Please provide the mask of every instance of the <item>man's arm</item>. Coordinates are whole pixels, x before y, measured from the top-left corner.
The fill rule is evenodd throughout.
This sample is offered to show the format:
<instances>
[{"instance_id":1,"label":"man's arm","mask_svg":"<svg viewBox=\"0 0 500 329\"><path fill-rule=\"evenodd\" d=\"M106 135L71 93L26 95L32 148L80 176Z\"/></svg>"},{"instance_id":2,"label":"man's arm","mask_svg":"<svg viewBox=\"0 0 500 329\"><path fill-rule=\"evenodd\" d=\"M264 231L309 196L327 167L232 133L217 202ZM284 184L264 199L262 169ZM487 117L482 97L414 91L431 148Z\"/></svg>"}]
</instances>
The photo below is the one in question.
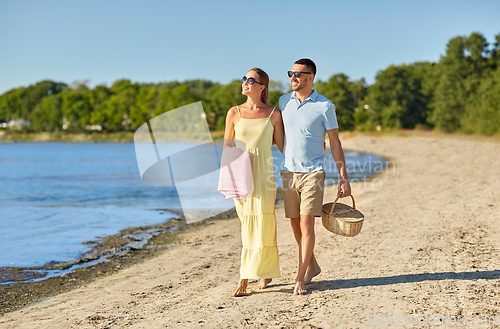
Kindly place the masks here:
<instances>
[{"instance_id":1,"label":"man's arm","mask_svg":"<svg viewBox=\"0 0 500 329\"><path fill-rule=\"evenodd\" d=\"M331 152L336 164L338 170L340 175L340 179L338 192L338 196L346 197L351 195L351 189L350 185L348 181L348 174L347 174L345 158L344 154L340 140L338 136L338 129L330 129L332 130L327 130L329 139Z\"/></svg>"}]
</instances>

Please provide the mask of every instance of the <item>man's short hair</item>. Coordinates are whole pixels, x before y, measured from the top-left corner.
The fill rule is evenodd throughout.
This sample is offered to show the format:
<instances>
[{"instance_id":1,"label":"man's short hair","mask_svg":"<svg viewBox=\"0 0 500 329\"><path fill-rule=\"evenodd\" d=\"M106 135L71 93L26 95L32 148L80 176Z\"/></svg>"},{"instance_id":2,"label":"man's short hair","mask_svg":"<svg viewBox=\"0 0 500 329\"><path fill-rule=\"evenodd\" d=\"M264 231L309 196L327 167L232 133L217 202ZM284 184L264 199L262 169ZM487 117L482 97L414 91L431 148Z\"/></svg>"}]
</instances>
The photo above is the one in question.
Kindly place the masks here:
<instances>
[{"instance_id":1,"label":"man's short hair","mask_svg":"<svg viewBox=\"0 0 500 329\"><path fill-rule=\"evenodd\" d=\"M296 61L295 64L304 65L310 69L315 76L316 74L316 67L315 63L311 60L306 58L304 58Z\"/></svg>"}]
</instances>

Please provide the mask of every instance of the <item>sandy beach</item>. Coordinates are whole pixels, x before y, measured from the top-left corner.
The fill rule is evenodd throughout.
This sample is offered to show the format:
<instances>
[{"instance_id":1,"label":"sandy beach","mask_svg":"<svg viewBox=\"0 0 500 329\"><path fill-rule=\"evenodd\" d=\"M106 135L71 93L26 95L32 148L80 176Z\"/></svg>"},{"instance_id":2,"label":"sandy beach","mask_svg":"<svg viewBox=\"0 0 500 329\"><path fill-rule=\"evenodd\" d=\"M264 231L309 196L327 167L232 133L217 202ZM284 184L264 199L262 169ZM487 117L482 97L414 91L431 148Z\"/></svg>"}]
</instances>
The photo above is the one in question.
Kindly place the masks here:
<instances>
[{"instance_id":1,"label":"sandy beach","mask_svg":"<svg viewBox=\"0 0 500 329\"><path fill-rule=\"evenodd\" d=\"M237 218L213 221L200 229L181 234L176 244L154 258L99 279L86 285L0 317L0 328L362 328L391 323L417 325L414 320L426 321L422 328L441 324L437 314L442 315L441 321L481 322L481 328L500 327L500 157L500 144L496 142L436 136L378 137L360 136L341 138L344 148L360 150L387 157L391 166L370 181L352 185L358 208L366 218L361 234L353 238L337 236L323 229L319 217L316 221L316 256L323 272L307 287L309 294L300 296L292 295L297 266L298 250L289 222L284 216L283 207L276 208L281 277L273 281L267 290L250 289L250 296L237 298L231 296L238 282L241 245L240 224ZM326 203L334 200L336 186L326 191Z\"/></svg>"}]
</instances>

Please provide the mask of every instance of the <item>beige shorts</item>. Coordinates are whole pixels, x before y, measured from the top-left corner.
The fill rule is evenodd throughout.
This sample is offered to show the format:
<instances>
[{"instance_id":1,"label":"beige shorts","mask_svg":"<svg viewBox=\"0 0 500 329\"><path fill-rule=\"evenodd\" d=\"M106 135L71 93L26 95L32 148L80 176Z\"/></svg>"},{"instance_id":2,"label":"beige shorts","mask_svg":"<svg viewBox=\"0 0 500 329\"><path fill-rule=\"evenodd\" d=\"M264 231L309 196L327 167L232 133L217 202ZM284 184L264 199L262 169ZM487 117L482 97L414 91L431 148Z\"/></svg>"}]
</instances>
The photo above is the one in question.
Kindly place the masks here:
<instances>
[{"instance_id":1,"label":"beige shorts","mask_svg":"<svg viewBox=\"0 0 500 329\"><path fill-rule=\"evenodd\" d=\"M282 170L281 175L283 187L283 194L285 213L285 218L298 218L302 215L321 217L322 213L322 209L325 178L325 171L322 170L310 173L299 173Z\"/></svg>"}]
</instances>

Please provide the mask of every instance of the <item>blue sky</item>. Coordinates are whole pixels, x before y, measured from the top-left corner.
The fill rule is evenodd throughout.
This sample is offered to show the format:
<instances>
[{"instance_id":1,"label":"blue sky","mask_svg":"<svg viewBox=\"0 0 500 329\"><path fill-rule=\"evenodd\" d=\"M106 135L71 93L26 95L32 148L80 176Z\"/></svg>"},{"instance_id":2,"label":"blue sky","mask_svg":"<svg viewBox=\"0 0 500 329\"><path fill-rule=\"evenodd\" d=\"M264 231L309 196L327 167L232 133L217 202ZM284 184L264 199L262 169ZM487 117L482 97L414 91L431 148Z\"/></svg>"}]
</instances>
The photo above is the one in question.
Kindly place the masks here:
<instances>
[{"instance_id":1,"label":"blue sky","mask_svg":"<svg viewBox=\"0 0 500 329\"><path fill-rule=\"evenodd\" d=\"M288 84L286 73L297 59L304 57L312 58L318 66L317 78L325 80L334 74L342 72L354 80L365 78L369 84L373 83L376 73L391 64L413 63L419 61L438 61L451 37L480 31L490 43L500 31L500 1L314 1L181 1L116 1L112 0L18 1L0 0L0 93L46 79L70 83L88 79L91 87L101 83L109 86L118 79L127 78L135 82L154 82L195 79L206 79L222 83L227 83L242 76L253 67L261 67L275 80Z\"/></svg>"}]
</instances>

